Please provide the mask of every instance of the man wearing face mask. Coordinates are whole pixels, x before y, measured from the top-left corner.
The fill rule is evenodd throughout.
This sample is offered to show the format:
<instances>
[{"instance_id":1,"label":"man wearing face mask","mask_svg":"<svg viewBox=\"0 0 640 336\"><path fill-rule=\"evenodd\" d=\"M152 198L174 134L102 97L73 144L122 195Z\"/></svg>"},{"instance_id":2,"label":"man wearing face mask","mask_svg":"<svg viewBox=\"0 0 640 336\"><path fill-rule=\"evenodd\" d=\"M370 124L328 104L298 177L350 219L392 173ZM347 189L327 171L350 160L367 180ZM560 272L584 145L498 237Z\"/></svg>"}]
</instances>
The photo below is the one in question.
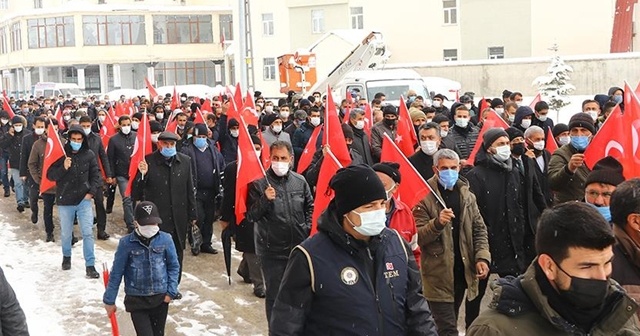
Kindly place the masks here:
<instances>
[{"instance_id":1,"label":"man wearing face mask","mask_svg":"<svg viewBox=\"0 0 640 336\"><path fill-rule=\"evenodd\" d=\"M131 130L131 119L128 115L119 116L118 123L119 132L110 138L107 150L108 161L111 166L111 171L113 175L112 184L117 185L121 196L124 215L124 221L130 234L133 230L133 203L130 197L124 195L131 176L129 176L129 169L131 157L134 147L137 134Z\"/></svg>"},{"instance_id":2,"label":"man wearing face mask","mask_svg":"<svg viewBox=\"0 0 640 336\"><path fill-rule=\"evenodd\" d=\"M453 150L443 149L436 152L432 168L435 175L427 182L448 208L444 208L434 194L427 195L413 210L418 228L418 240L422 251L421 268L424 292L432 311L440 336L458 335L457 326L459 312L466 290L468 302L478 298L479 282L487 278L491 261L487 230L478 208L475 197L464 178L459 178L460 162L458 155ZM467 328L478 315L467 309L465 319Z\"/></svg>"},{"instance_id":3,"label":"man wearing face mask","mask_svg":"<svg viewBox=\"0 0 640 336\"><path fill-rule=\"evenodd\" d=\"M640 335L635 315L639 305L611 278L615 239L610 225L590 206L577 202L569 202L545 211L540 219L536 235L536 248L538 256L521 277L499 279L495 285L493 300L489 309L484 311L468 330L467 336L487 335L512 335L516 332L521 335Z\"/></svg>"},{"instance_id":4,"label":"man wearing face mask","mask_svg":"<svg viewBox=\"0 0 640 336\"><path fill-rule=\"evenodd\" d=\"M39 181L37 184L30 173L28 163L30 154L34 144L38 139L40 139L45 130L46 122L43 117L36 117L34 120L34 132L22 138L20 162L19 168L20 172L20 177L23 181L25 190L28 189L29 202L31 209L31 222L36 225L38 221L38 213Z\"/></svg>"},{"instance_id":5,"label":"man wearing face mask","mask_svg":"<svg viewBox=\"0 0 640 336\"><path fill-rule=\"evenodd\" d=\"M310 140L315 128L320 126L321 122L321 114L317 107L314 107L309 110L308 114L307 119L294 133L293 138L291 138L291 142L294 152L296 165L293 166L295 167L299 161L301 156L305 149L307 144ZM315 146L317 150L320 146ZM319 145L321 143L315 142ZM316 139L312 140L315 141Z\"/></svg>"},{"instance_id":6,"label":"man wearing face mask","mask_svg":"<svg viewBox=\"0 0 640 336\"><path fill-rule=\"evenodd\" d=\"M419 127L418 137L420 148L416 153L409 158L410 163L412 164L425 181L429 180L434 174L432 167L433 167L433 155L440 149L441 143L440 128L437 123L432 122L430 123L426 123Z\"/></svg>"},{"instance_id":7,"label":"man wearing face mask","mask_svg":"<svg viewBox=\"0 0 640 336\"><path fill-rule=\"evenodd\" d=\"M527 147L531 149L534 154L533 160L535 161L534 168L546 205L550 207L553 203L553 195L550 188L548 178L548 167L551 156L550 152L546 150L545 133L542 128L534 125L527 129L524 133L525 142ZM555 141L552 137L549 141Z\"/></svg>"},{"instance_id":8,"label":"man wearing face mask","mask_svg":"<svg viewBox=\"0 0 640 336\"><path fill-rule=\"evenodd\" d=\"M387 196L384 186L371 168L364 165L354 165L339 170L330 182L330 188L335 192L335 196L318 220L318 233L293 249L270 321L270 331L273 336L293 335L438 335L427 303L422 294L421 282L418 267L409 246L397 232L385 227L385 200Z\"/></svg>"},{"instance_id":9,"label":"man wearing face mask","mask_svg":"<svg viewBox=\"0 0 640 336\"><path fill-rule=\"evenodd\" d=\"M18 212L22 213L26 207L29 207L29 191L23 180L20 176L20 162L22 151L22 141L25 136L27 137L31 136L31 132L25 128L26 122L22 116L15 115L11 120L11 126L8 131L8 132L0 136L0 147L9 153L9 173L13 181L17 205Z\"/></svg>"},{"instance_id":10,"label":"man wearing face mask","mask_svg":"<svg viewBox=\"0 0 640 336\"><path fill-rule=\"evenodd\" d=\"M571 139L568 125L562 123L558 123L553 127L552 132L554 139L559 147L561 147L570 143Z\"/></svg>"},{"instance_id":11,"label":"man wearing face mask","mask_svg":"<svg viewBox=\"0 0 640 336\"><path fill-rule=\"evenodd\" d=\"M449 99L447 99L444 95L440 94L436 94L433 98L433 103L432 101L433 106L436 110L437 115L438 114L442 114L448 117L450 114L450 110L444 105L444 101Z\"/></svg>"},{"instance_id":12,"label":"man wearing face mask","mask_svg":"<svg viewBox=\"0 0 640 336\"><path fill-rule=\"evenodd\" d=\"M260 257L262 264L262 270L266 288L266 300L265 305L267 320L270 320L273 305L292 249L308 237L311 227L311 220L314 206L313 197L309 187L303 176L291 171L293 159L293 150L289 142L277 141L270 146L271 167L267 171L265 177L255 181L249 186L246 219L255 223L255 232L256 254Z\"/></svg>"},{"instance_id":13,"label":"man wearing face mask","mask_svg":"<svg viewBox=\"0 0 640 336\"><path fill-rule=\"evenodd\" d=\"M394 196L397 192L401 181L400 167L398 163L394 162L383 162L372 165L372 168L377 174L384 186L387 196L385 205L386 227L397 231L409 245L417 263L420 259L421 253L418 243L418 237L415 220L412 214L412 210L403 202Z\"/></svg>"},{"instance_id":14,"label":"man wearing face mask","mask_svg":"<svg viewBox=\"0 0 640 336\"><path fill-rule=\"evenodd\" d=\"M281 118L278 114L272 113L271 114L265 115L262 120L262 125L267 127L262 133L262 137L269 146L276 141L282 141L292 143L288 133L283 132L283 122Z\"/></svg>"},{"instance_id":15,"label":"man wearing face mask","mask_svg":"<svg viewBox=\"0 0 640 336\"><path fill-rule=\"evenodd\" d=\"M219 127L220 136L219 141L222 155L223 155L225 162L231 162L237 160L238 141L239 131L239 122L234 118L230 118L227 123L227 116L225 111L221 116L217 124Z\"/></svg>"},{"instance_id":16,"label":"man wearing face mask","mask_svg":"<svg viewBox=\"0 0 640 336\"><path fill-rule=\"evenodd\" d=\"M97 114L97 116L93 122L91 127L92 131L96 133L100 133L105 121L107 120L107 111L103 109L98 109Z\"/></svg>"},{"instance_id":17,"label":"man wearing face mask","mask_svg":"<svg viewBox=\"0 0 640 336\"><path fill-rule=\"evenodd\" d=\"M10 197L10 185L8 171L8 164L10 156L9 152L0 146L0 179L1 179L4 191L4 197ZM8 134L11 127L10 122L9 124L10 118L8 112L1 110L0 113L0 139L4 137L7 133Z\"/></svg>"},{"instance_id":18,"label":"man wearing face mask","mask_svg":"<svg viewBox=\"0 0 640 336\"><path fill-rule=\"evenodd\" d=\"M468 108L464 105L461 105L456 108L454 116L454 125L450 135L456 146L460 154L462 168L461 172L463 176L472 168L472 163L467 163L467 159L470 155L478 139L479 129L470 123L470 116Z\"/></svg>"},{"instance_id":19,"label":"man wearing face mask","mask_svg":"<svg viewBox=\"0 0 640 336\"><path fill-rule=\"evenodd\" d=\"M371 149L373 161L378 162L380 161L383 138L385 132L393 140L395 140L397 131L398 113L398 109L392 105L385 105L382 110L383 114L383 120L373 125L371 132Z\"/></svg>"},{"instance_id":20,"label":"man wearing face mask","mask_svg":"<svg viewBox=\"0 0 640 336\"><path fill-rule=\"evenodd\" d=\"M198 223L203 239L200 251L204 253L217 254L217 250L212 247L213 224L216 210L220 205L218 199L221 196L224 164L224 159L222 155L207 136L208 130L205 124L197 123L194 127L194 131L192 139L181 148L181 152L185 154L191 158L191 165L192 175L194 179L193 183L196 189L196 201L197 207Z\"/></svg>"},{"instance_id":21,"label":"man wearing face mask","mask_svg":"<svg viewBox=\"0 0 640 336\"><path fill-rule=\"evenodd\" d=\"M151 134L150 135L152 143L152 151L158 150L157 149L157 144L160 133L164 131L164 129L162 125L157 121L150 121L149 124L149 130Z\"/></svg>"},{"instance_id":22,"label":"man wearing face mask","mask_svg":"<svg viewBox=\"0 0 640 336\"><path fill-rule=\"evenodd\" d=\"M40 133L39 139L35 141L29 154L28 163L29 173L35 184L30 192L36 195L36 200L40 192L40 186L47 142L47 131L49 123L53 123L55 129L57 125L57 120L43 118L44 122L44 128L41 128L40 121L36 119L34 126L34 133ZM43 218L46 236L46 242L54 242L53 206L55 201L56 186L44 191L40 196L43 200L44 205L43 214ZM32 206L32 211L36 211L37 200Z\"/></svg>"},{"instance_id":23,"label":"man wearing face mask","mask_svg":"<svg viewBox=\"0 0 640 336\"><path fill-rule=\"evenodd\" d=\"M516 111L515 120L511 126L523 132L532 125L532 119L535 112L528 106L520 106Z\"/></svg>"},{"instance_id":24,"label":"man wearing face mask","mask_svg":"<svg viewBox=\"0 0 640 336\"><path fill-rule=\"evenodd\" d=\"M583 199L584 193L585 181L590 170L584 163L584 153L595 132L594 120L587 113L576 113L571 118L568 126L571 138L570 143L561 147L553 153L549 165L549 180L551 189L555 192L554 201L557 204L569 201L579 201Z\"/></svg>"},{"instance_id":25,"label":"man wearing face mask","mask_svg":"<svg viewBox=\"0 0 640 336\"><path fill-rule=\"evenodd\" d=\"M365 111L359 108L355 108L350 111L348 126L349 125L353 132L353 140L352 147L356 152L362 156L363 161L366 165L371 166L374 164L373 155L372 157L371 147L368 135L364 132L365 124Z\"/></svg>"},{"instance_id":26,"label":"man wearing face mask","mask_svg":"<svg viewBox=\"0 0 640 336\"><path fill-rule=\"evenodd\" d=\"M585 194L584 198L585 202L594 206L608 222L612 221L610 209L610 201L613 193L619 184L625 181L623 173L623 166L614 157L608 156L595 163L593 169L589 174L585 182Z\"/></svg>"},{"instance_id":27,"label":"man wearing face mask","mask_svg":"<svg viewBox=\"0 0 640 336\"><path fill-rule=\"evenodd\" d=\"M284 132L288 133L290 135L290 139L293 139L293 135L294 135L296 130L306 121L307 117L307 113L302 110L298 110L293 114L293 118L290 118L290 121L288 125L284 127ZM287 112L288 110L288 105L287 107ZM285 107L281 107L281 109L283 108Z\"/></svg>"},{"instance_id":28,"label":"man wearing face mask","mask_svg":"<svg viewBox=\"0 0 640 336\"><path fill-rule=\"evenodd\" d=\"M546 101L540 101L535 104L534 109L535 114L533 115L532 125L540 127L544 132L545 136L545 140L550 140L546 138L548 131L553 129L554 125L553 120L549 118L549 107Z\"/></svg>"},{"instance_id":29,"label":"man wearing face mask","mask_svg":"<svg viewBox=\"0 0 640 336\"><path fill-rule=\"evenodd\" d=\"M95 262L93 230L93 217L91 200L97 193L102 192L100 170L94 153L88 147L85 133L79 125L73 125L69 131L69 142L64 146L65 156L53 163L47 172L47 178L56 182L56 203L60 220L63 261L61 270L71 270L71 265L73 222L76 217L82 233L83 249L87 278L98 279L99 275L94 266Z\"/></svg>"},{"instance_id":30,"label":"man wearing face mask","mask_svg":"<svg viewBox=\"0 0 640 336\"><path fill-rule=\"evenodd\" d=\"M178 284L181 280L183 257L188 225L197 225L197 215L195 195L191 166L192 162L189 156L177 152L176 143L181 140L175 133L166 131L160 134L158 142L158 150L146 156L144 160L139 163L138 170L134 179L131 195L136 201L150 201L157 205L161 219L160 230L171 234L176 248L180 267L180 274L178 278ZM183 296L179 292L173 299L179 299Z\"/></svg>"},{"instance_id":31,"label":"man wearing face mask","mask_svg":"<svg viewBox=\"0 0 640 336\"><path fill-rule=\"evenodd\" d=\"M507 102L509 103L506 103L504 108L504 112L501 116L509 126L513 124L515 120L516 112L519 106L516 103L512 102Z\"/></svg>"}]
</instances>

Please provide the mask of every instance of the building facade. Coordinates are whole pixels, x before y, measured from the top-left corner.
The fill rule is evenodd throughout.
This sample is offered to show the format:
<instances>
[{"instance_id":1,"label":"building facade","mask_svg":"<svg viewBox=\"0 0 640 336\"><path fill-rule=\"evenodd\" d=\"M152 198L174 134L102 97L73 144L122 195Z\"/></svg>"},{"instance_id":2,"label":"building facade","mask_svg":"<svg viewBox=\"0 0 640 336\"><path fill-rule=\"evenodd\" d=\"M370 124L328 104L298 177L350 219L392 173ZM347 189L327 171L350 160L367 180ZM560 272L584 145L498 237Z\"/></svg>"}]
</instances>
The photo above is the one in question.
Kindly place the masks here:
<instances>
[{"instance_id":1,"label":"building facade","mask_svg":"<svg viewBox=\"0 0 640 336\"><path fill-rule=\"evenodd\" d=\"M230 62L225 59L223 41L233 39L233 18L231 0L14 0L0 0L0 70L2 74L1 88L13 95L29 94L33 85L39 82L53 82L76 83L88 93L106 92L120 88L141 89L145 87L143 78L147 77L158 86L190 84L223 85L228 82Z\"/></svg>"},{"instance_id":2,"label":"building facade","mask_svg":"<svg viewBox=\"0 0 640 336\"><path fill-rule=\"evenodd\" d=\"M251 21L254 51L255 87L266 93L276 94L279 89L276 60L278 56L307 48L329 31L339 29L358 29L381 32L391 53L390 63L409 63L533 57L547 57L554 53L548 49L556 43L562 55L603 54L609 52L616 0L603 0L599 1L569 0L557 1L545 0L410 0L391 2L384 0L283 0L255 1L251 2ZM318 73L319 78L327 74ZM319 63L322 55L317 55Z\"/></svg>"}]
</instances>

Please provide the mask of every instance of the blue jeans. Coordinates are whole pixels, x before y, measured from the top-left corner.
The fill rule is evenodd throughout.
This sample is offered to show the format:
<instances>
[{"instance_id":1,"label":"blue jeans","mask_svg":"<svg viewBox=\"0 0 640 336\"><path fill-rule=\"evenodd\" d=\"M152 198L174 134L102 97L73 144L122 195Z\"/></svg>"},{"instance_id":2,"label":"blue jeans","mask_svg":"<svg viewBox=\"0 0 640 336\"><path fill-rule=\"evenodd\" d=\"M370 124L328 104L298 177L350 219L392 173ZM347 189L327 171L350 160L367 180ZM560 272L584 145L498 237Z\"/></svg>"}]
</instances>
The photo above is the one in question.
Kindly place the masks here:
<instances>
[{"instance_id":1,"label":"blue jeans","mask_svg":"<svg viewBox=\"0 0 640 336\"><path fill-rule=\"evenodd\" d=\"M14 182L14 187L16 199L18 205L24 205L28 203L28 188L26 188L24 181L20 178L20 174L19 169L15 168L9 168L9 172Z\"/></svg>"},{"instance_id":2,"label":"blue jeans","mask_svg":"<svg viewBox=\"0 0 640 336\"><path fill-rule=\"evenodd\" d=\"M125 197L125 192L127 188L129 180L123 177L119 176L116 178L119 191L122 198L122 202L124 215L124 220L127 227L133 229L133 223L134 219L133 212L133 203L131 197Z\"/></svg>"},{"instance_id":3,"label":"blue jeans","mask_svg":"<svg viewBox=\"0 0 640 336\"><path fill-rule=\"evenodd\" d=\"M9 156L8 152L2 151L0 149L0 179L4 188L5 191L9 191L10 187L8 175L8 166Z\"/></svg>"},{"instance_id":4,"label":"blue jeans","mask_svg":"<svg viewBox=\"0 0 640 336\"><path fill-rule=\"evenodd\" d=\"M63 256L67 257L71 257L72 251L72 235L74 218L77 216L80 229L82 234L83 242L83 253L86 267L94 266L95 262L94 249L93 224L92 200L84 199L77 205L73 206L58 206L58 211L60 219L62 248Z\"/></svg>"}]
</instances>

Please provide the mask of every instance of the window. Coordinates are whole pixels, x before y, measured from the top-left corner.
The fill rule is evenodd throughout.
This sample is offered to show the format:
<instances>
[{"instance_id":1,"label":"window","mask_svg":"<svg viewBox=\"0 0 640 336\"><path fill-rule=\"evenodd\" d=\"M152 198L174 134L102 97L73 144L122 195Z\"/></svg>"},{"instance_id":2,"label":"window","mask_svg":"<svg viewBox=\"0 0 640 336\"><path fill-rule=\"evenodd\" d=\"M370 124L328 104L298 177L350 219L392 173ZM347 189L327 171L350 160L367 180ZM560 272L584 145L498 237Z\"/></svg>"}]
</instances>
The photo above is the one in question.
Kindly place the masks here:
<instances>
[{"instance_id":1,"label":"window","mask_svg":"<svg viewBox=\"0 0 640 336\"><path fill-rule=\"evenodd\" d=\"M171 15L163 16L153 15L154 43L159 44L176 44L199 43L213 43L212 20L212 15Z\"/></svg>"},{"instance_id":2,"label":"window","mask_svg":"<svg viewBox=\"0 0 640 336\"><path fill-rule=\"evenodd\" d=\"M22 50L21 29L20 21L12 24L10 29L11 41L11 51L17 51Z\"/></svg>"},{"instance_id":3,"label":"window","mask_svg":"<svg viewBox=\"0 0 640 336\"><path fill-rule=\"evenodd\" d=\"M34 9L41 9L42 7L42 0L34 0Z\"/></svg>"},{"instance_id":4,"label":"window","mask_svg":"<svg viewBox=\"0 0 640 336\"><path fill-rule=\"evenodd\" d=\"M39 48L68 47L75 46L74 23L72 16L68 16L64 17L57 17L34 19L27 20L29 45L29 48L34 49Z\"/></svg>"},{"instance_id":5,"label":"window","mask_svg":"<svg viewBox=\"0 0 640 336\"><path fill-rule=\"evenodd\" d=\"M274 35L274 28L273 13L262 14L263 31L263 35L266 36L270 36Z\"/></svg>"},{"instance_id":6,"label":"window","mask_svg":"<svg viewBox=\"0 0 640 336\"><path fill-rule=\"evenodd\" d=\"M363 7L350 7L351 27L353 29L363 29L363 23L364 19L363 12Z\"/></svg>"},{"instance_id":7,"label":"window","mask_svg":"<svg viewBox=\"0 0 640 336\"><path fill-rule=\"evenodd\" d=\"M444 57L444 61L456 61L458 60L457 49L444 49L443 51Z\"/></svg>"},{"instance_id":8,"label":"window","mask_svg":"<svg viewBox=\"0 0 640 336\"><path fill-rule=\"evenodd\" d=\"M175 85L173 84L183 85L209 83L215 82L214 65L211 61L198 61L196 62L164 62L158 63L155 68L155 72L158 86Z\"/></svg>"},{"instance_id":9,"label":"window","mask_svg":"<svg viewBox=\"0 0 640 336\"><path fill-rule=\"evenodd\" d=\"M0 54L5 54L8 52L7 33L7 27L5 26L1 27L0 28Z\"/></svg>"},{"instance_id":10,"label":"window","mask_svg":"<svg viewBox=\"0 0 640 336\"><path fill-rule=\"evenodd\" d=\"M276 62L275 58L264 58L263 61L264 70L263 77L264 80L275 80L276 78Z\"/></svg>"},{"instance_id":11,"label":"window","mask_svg":"<svg viewBox=\"0 0 640 336\"><path fill-rule=\"evenodd\" d=\"M491 59L504 59L504 47L489 47L488 50L488 58Z\"/></svg>"},{"instance_id":12,"label":"window","mask_svg":"<svg viewBox=\"0 0 640 336\"><path fill-rule=\"evenodd\" d=\"M233 16L230 14L226 14L222 15L219 15L219 23L220 33L222 38L220 39L223 41L233 40Z\"/></svg>"},{"instance_id":13,"label":"window","mask_svg":"<svg viewBox=\"0 0 640 336\"><path fill-rule=\"evenodd\" d=\"M0 0L0 9L8 9L8 0Z\"/></svg>"},{"instance_id":14,"label":"window","mask_svg":"<svg viewBox=\"0 0 640 336\"><path fill-rule=\"evenodd\" d=\"M311 11L312 21L312 33L316 34L323 33L324 31L324 11L322 10L313 10Z\"/></svg>"},{"instance_id":15,"label":"window","mask_svg":"<svg viewBox=\"0 0 640 336\"><path fill-rule=\"evenodd\" d=\"M444 20L444 24L453 25L457 24L458 19L457 10L457 6L456 1L458 0L443 0Z\"/></svg>"},{"instance_id":16,"label":"window","mask_svg":"<svg viewBox=\"0 0 640 336\"><path fill-rule=\"evenodd\" d=\"M83 33L84 45L88 46L105 45L146 45L144 16L122 16L110 15L106 16L102 15L100 16L83 16Z\"/></svg>"}]
</instances>

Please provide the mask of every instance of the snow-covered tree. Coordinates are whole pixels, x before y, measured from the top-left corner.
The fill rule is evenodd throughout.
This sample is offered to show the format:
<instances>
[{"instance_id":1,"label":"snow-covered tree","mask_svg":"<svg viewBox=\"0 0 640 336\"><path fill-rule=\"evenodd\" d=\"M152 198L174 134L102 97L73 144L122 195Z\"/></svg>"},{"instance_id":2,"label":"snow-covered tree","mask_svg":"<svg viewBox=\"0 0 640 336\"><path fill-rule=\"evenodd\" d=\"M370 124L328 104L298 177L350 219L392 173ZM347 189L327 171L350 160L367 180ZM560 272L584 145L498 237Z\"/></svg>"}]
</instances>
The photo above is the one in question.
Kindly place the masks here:
<instances>
[{"instance_id":1,"label":"snow-covered tree","mask_svg":"<svg viewBox=\"0 0 640 336\"><path fill-rule=\"evenodd\" d=\"M554 45L550 50L554 50L555 54L551 61L551 65L547 69L546 74L538 77L533 81L533 85L537 87L542 99L548 102L550 108L558 112L562 108L570 104L570 102L567 96L575 90L575 86L569 83L570 79L570 73L573 72L573 68L565 63L558 54L558 46Z\"/></svg>"}]
</instances>

